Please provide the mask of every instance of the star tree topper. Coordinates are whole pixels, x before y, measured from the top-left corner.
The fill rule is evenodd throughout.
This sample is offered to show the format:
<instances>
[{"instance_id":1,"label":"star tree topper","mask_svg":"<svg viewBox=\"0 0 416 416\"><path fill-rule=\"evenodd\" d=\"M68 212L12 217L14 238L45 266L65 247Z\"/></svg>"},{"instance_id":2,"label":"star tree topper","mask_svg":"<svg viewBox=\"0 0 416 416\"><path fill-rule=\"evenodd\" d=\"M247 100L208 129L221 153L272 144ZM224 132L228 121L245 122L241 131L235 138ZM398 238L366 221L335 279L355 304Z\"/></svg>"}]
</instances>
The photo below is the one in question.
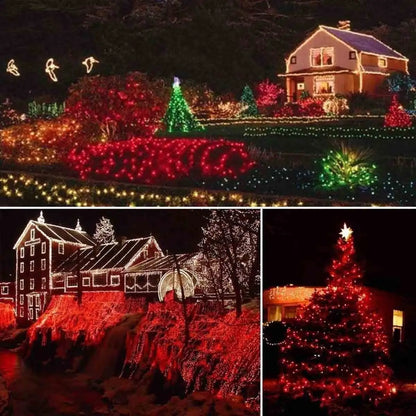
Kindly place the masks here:
<instances>
[{"instance_id":1,"label":"star tree topper","mask_svg":"<svg viewBox=\"0 0 416 416\"><path fill-rule=\"evenodd\" d=\"M343 227L339 233L345 241L348 241L351 236L353 232L351 228L349 226L348 228L345 222L343 226Z\"/></svg>"}]
</instances>

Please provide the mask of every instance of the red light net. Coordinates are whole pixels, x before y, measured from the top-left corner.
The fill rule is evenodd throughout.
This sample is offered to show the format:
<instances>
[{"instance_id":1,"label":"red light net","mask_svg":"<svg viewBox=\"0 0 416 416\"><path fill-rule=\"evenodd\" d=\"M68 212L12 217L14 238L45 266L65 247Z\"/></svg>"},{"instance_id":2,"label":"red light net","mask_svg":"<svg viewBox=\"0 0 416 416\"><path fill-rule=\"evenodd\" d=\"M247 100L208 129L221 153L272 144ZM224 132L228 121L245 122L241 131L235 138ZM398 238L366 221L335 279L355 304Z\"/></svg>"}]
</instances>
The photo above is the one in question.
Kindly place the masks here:
<instances>
[{"instance_id":1,"label":"red light net","mask_svg":"<svg viewBox=\"0 0 416 416\"><path fill-rule=\"evenodd\" d=\"M190 320L190 341L184 349L184 325L182 305L170 300L162 304L150 304L148 312L135 331L127 340L126 364L134 372L137 366L147 365L160 370L167 380L175 380L179 376L184 380L188 391L209 391L221 397L243 396L246 402L255 408L259 405L260 352L259 338L260 334L259 315L259 307L252 309L244 309L241 317L237 319L234 311L224 315L214 311L212 306L200 304L188 305L188 313Z\"/></svg>"},{"instance_id":2,"label":"red light net","mask_svg":"<svg viewBox=\"0 0 416 416\"><path fill-rule=\"evenodd\" d=\"M185 177L236 177L246 172L254 166L243 143L233 142L223 140L147 138L136 138L131 140L87 146L81 149L75 149L68 155L68 163L71 168L78 172L82 179L93 177L148 183L159 183L181 179Z\"/></svg>"},{"instance_id":3,"label":"red light net","mask_svg":"<svg viewBox=\"0 0 416 416\"><path fill-rule=\"evenodd\" d=\"M14 328L16 325L15 313L14 312L13 305L9 303L1 303L0 301L0 331L5 331L5 330Z\"/></svg>"},{"instance_id":4,"label":"red light net","mask_svg":"<svg viewBox=\"0 0 416 416\"><path fill-rule=\"evenodd\" d=\"M81 333L85 333L85 345L98 345L104 337L106 330L120 322L121 318L128 313L137 313L145 309L145 300L138 298L126 298L123 292L95 292L82 294L82 304L78 305L76 296L70 295L61 295L52 297L50 304L45 312L28 330L28 338L30 343L34 342L40 332L44 344L47 339L47 333L51 331L52 341L56 341L62 338L75 342Z\"/></svg>"}]
</instances>

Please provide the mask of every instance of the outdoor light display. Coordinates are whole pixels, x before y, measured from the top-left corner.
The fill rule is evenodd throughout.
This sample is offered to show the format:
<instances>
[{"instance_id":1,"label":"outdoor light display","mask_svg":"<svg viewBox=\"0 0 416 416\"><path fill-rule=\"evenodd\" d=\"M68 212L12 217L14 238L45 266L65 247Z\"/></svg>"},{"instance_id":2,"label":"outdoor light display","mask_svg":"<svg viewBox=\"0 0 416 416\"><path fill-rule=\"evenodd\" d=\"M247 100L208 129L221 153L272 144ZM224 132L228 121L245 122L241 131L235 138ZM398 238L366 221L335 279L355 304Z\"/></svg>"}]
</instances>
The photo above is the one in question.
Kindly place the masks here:
<instances>
[{"instance_id":1,"label":"outdoor light display","mask_svg":"<svg viewBox=\"0 0 416 416\"><path fill-rule=\"evenodd\" d=\"M0 331L5 331L5 330L14 328L16 325L16 319L13 304L11 303L6 303L0 302Z\"/></svg>"},{"instance_id":2,"label":"outdoor light display","mask_svg":"<svg viewBox=\"0 0 416 416\"><path fill-rule=\"evenodd\" d=\"M331 150L322 160L322 171L319 177L322 188L335 189L345 187L352 189L358 186L367 187L377 182L377 178L375 174L376 166L368 162L369 156L367 150L354 149L342 144L340 150Z\"/></svg>"},{"instance_id":3,"label":"outdoor light display","mask_svg":"<svg viewBox=\"0 0 416 416\"><path fill-rule=\"evenodd\" d=\"M92 70L95 63L99 63L98 59L97 61L93 56L91 56L87 58L81 63L86 67L86 72L89 74Z\"/></svg>"},{"instance_id":4,"label":"outdoor light display","mask_svg":"<svg viewBox=\"0 0 416 416\"><path fill-rule=\"evenodd\" d=\"M230 142L225 140L149 138L137 138L126 141L87 146L80 150L75 149L68 156L69 165L84 179L91 177L99 177L148 183L155 183L166 181L172 181L192 175L199 177L235 177L247 171L254 166L243 143Z\"/></svg>"},{"instance_id":5,"label":"outdoor light display","mask_svg":"<svg viewBox=\"0 0 416 416\"><path fill-rule=\"evenodd\" d=\"M192 113L182 93L179 78L175 77L172 89L172 93L167 110L163 118L163 121L166 126L166 130L170 133L185 133L204 130L203 126L198 121Z\"/></svg>"},{"instance_id":6,"label":"outdoor light display","mask_svg":"<svg viewBox=\"0 0 416 416\"><path fill-rule=\"evenodd\" d=\"M6 71L7 72L17 77L20 76L19 70L16 64L14 59L12 59L8 62L7 66Z\"/></svg>"},{"instance_id":7,"label":"outdoor light display","mask_svg":"<svg viewBox=\"0 0 416 416\"><path fill-rule=\"evenodd\" d=\"M355 251L352 230L344 224L336 247L337 253L329 270L329 278L327 287L314 293L293 324L289 326L286 339L281 345L283 373L279 380L283 393L293 397L301 397L306 394L311 400L319 400L322 406L327 406L347 404L350 399L357 399L377 405L381 401L390 397L394 391L394 387L390 380L391 370L386 366L385 361L388 355L388 339L384 332L381 318L370 309L369 291L361 284L362 273L354 258Z\"/></svg>"},{"instance_id":8,"label":"outdoor light display","mask_svg":"<svg viewBox=\"0 0 416 416\"><path fill-rule=\"evenodd\" d=\"M258 110L256 101L254 97L253 91L251 89L248 85L246 85L243 90L242 95L240 101L242 108L242 112L241 110L240 116L245 117L251 117L258 116Z\"/></svg>"},{"instance_id":9,"label":"outdoor light display","mask_svg":"<svg viewBox=\"0 0 416 416\"><path fill-rule=\"evenodd\" d=\"M49 58L46 63L45 66L45 71L49 76L52 81L56 82L58 81L57 77L55 73L55 70L61 68L55 64L53 58Z\"/></svg>"},{"instance_id":10,"label":"outdoor light display","mask_svg":"<svg viewBox=\"0 0 416 416\"><path fill-rule=\"evenodd\" d=\"M398 127L402 128L405 127L412 127L412 122L411 117L407 114L402 105L398 102L397 95L393 95L392 102L386 115L384 123L385 127L393 127L397 128Z\"/></svg>"}]
</instances>

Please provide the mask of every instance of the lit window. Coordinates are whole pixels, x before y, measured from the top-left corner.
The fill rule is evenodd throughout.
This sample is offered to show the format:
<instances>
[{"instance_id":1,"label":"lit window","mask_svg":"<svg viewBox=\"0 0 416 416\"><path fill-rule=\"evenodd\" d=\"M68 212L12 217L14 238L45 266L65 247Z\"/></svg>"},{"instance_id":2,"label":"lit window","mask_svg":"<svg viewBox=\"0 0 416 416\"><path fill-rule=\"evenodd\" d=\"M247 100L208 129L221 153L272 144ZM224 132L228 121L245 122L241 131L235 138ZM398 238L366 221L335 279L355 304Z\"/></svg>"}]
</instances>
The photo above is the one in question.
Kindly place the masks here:
<instances>
[{"instance_id":1,"label":"lit window","mask_svg":"<svg viewBox=\"0 0 416 416\"><path fill-rule=\"evenodd\" d=\"M403 330L404 314L402 310L395 310L394 308L393 313L393 340L397 342L401 342L403 339Z\"/></svg>"},{"instance_id":2,"label":"lit window","mask_svg":"<svg viewBox=\"0 0 416 416\"><path fill-rule=\"evenodd\" d=\"M120 283L120 276L118 275L112 275L111 278L111 286L118 286Z\"/></svg>"},{"instance_id":3,"label":"lit window","mask_svg":"<svg viewBox=\"0 0 416 416\"><path fill-rule=\"evenodd\" d=\"M59 243L58 249L58 253L60 254L64 254L64 245L63 243Z\"/></svg>"},{"instance_id":4,"label":"lit window","mask_svg":"<svg viewBox=\"0 0 416 416\"><path fill-rule=\"evenodd\" d=\"M296 56L292 56L290 59L290 64L295 64L297 63L297 59Z\"/></svg>"},{"instance_id":5,"label":"lit window","mask_svg":"<svg viewBox=\"0 0 416 416\"><path fill-rule=\"evenodd\" d=\"M42 280L41 289L46 289L46 277L43 277Z\"/></svg>"},{"instance_id":6,"label":"lit window","mask_svg":"<svg viewBox=\"0 0 416 416\"><path fill-rule=\"evenodd\" d=\"M9 293L9 287L7 286L2 286L1 289L1 294L4 295L8 295Z\"/></svg>"},{"instance_id":7,"label":"lit window","mask_svg":"<svg viewBox=\"0 0 416 416\"><path fill-rule=\"evenodd\" d=\"M33 272L34 270L34 260L30 261L30 272Z\"/></svg>"},{"instance_id":8,"label":"lit window","mask_svg":"<svg viewBox=\"0 0 416 416\"><path fill-rule=\"evenodd\" d=\"M41 259L41 270L46 270L46 259Z\"/></svg>"},{"instance_id":9,"label":"lit window","mask_svg":"<svg viewBox=\"0 0 416 416\"><path fill-rule=\"evenodd\" d=\"M356 52L354 51L350 51L349 54L349 59L352 60L356 60Z\"/></svg>"},{"instance_id":10,"label":"lit window","mask_svg":"<svg viewBox=\"0 0 416 416\"><path fill-rule=\"evenodd\" d=\"M34 290L35 282L34 284L34 280L32 277L30 280L30 290Z\"/></svg>"},{"instance_id":11,"label":"lit window","mask_svg":"<svg viewBox=\"0 0 416 416\"><path fill-rule=\"evenodd\" d=\"M19 297L20 301L20 305L24 305L24 295L20 295Z\"/></svg>"},{"instance_id":12,"label":"lit window","mask_svg":"<svg viewBox=\"0 0 416 416\"><path fill-rule=\"evenodd\" d=\"M20 257L23 258L24 258L24 247L20 248Z\"/></svg>"},{"instance_id":13,"label":"lit window","mask_svg":"<svg viewBox=\"0 0 416 416\"><path fill-rule=\"evenodd\" d=\"M46 242L42 242L41 245L41 253L44 254L46 253Z\"/></svg>"},{"instance_id":14,"label":"lit window","mask_svg":"<svg viewBox=\"0 0 416 416\"><path fill-rule=\"evenodd\" d=\"M30 247L30 255L33 256L34 256L35 252L35 246L32 244Z\"/></svg>"},{"instance_id":15,"label":"lit window","mask_svg":"<svg viewBox=\"0 0 416 416\"><path fill-rule=\"evenodd\" d=\"M332 66L334 62L334 48L332 47L324 47L322 48L314 48L310 50L310 52L311 66L316 67L328 66Z\"/></svg>"},{"instance_id":16,"label":"lit window","mask_svg":"<svg viewBox=\"0 0 416 416\"><path fill-rule=\"evenodd\" d=\"M270 321L281 321L282 319L281 306L269 306L267 309L268 314L267 316L267 320Z\"/></svg>"},{"instance_id":17,"label":"lit window","mask_svg":"<svg viewBox=\"0 0 416 416\"><path fill-rule=\"evenodd\" d=\"M297 312L298 307L296 306L286 306L284 309L284 319L292 319L296 318Z\"/></svg>"},{"instance_id":18,"label":"lit window","mask_svg":"<svg viewBox=\"0 0 416 416\"><path fill-rule=\"evenodd\" d=\"M297 85L297 90L301 91L305 90L305 84L302 82L298 82Z\"/></svg>"},{"instance_id":19,"label":"lit window","mask_svg":"<svg viewBox=\"0 0 416 416\"><path fill-rule=\"evenodd\" d=\"M20 273L23 273L24 271L24 264L22 261L20 264Z\"/></svg>"},{"instance_id":20,"label":"lit window","mask_svg":"<svg viewBox=\"0 0 416 416\"><path fill-rule=\"evenodd\" d=\"M35 239L35 230L33 229L31 229L30 234L30 239L33 240Z\"/></svg>"},{"instance_id":21,"label":"lit window","mask_svg":"<svg viewBox=\"0 0 416 416\"><path fill-rule=\"evenodd\" d=\"M314 78L314 93L319 95L324 94L333 94L335 89L335 77L333 76L318 76Z\"/></svg>"},{"instance_id":22,"label":"lit window","mask_svg":"<svg viewBox=\"0 0 416 416\"><path fill-rule=\"evenodd\" d=\"M19 282L19 286L20 290L24 290L24 281L22 278Z\"/></svg>"},{"instance_id":23,"label":"lit window","mask_svg":"<svg viewBox=\"0 0 416 416\"><path fill-rule=\"evenodd\" d=\"M379 58L378 61L378 66L382 68L386 68L387 66L387 59L385 58Z\"/></svg>"},{"instance_id":24,"label":"lit window","mask_svg":"<svg viewBox=\"0 0 416 416\"><path fill-rule=\"evenodd\" d=\"M84 277L83 276L82 282L83 286L88 287L91 285L91 278L88 276Z\"/></svg>"}]
</instances>

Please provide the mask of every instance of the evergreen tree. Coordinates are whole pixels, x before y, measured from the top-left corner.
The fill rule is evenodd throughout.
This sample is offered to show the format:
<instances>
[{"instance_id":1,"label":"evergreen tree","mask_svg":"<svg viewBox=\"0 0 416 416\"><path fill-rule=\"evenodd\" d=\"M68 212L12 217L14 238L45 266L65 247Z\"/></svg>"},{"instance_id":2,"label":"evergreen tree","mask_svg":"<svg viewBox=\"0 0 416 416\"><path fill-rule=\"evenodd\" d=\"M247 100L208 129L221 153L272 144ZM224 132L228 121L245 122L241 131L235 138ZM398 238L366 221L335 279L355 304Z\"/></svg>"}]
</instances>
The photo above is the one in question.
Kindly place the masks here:
<instances>
[{"instance_id":1,"label":"evergreen tree","mask_svg":"<svg viewBox=\"0 0 416 416\"><path fill-rule=\"evenodd\" d=\"M203 126L198 121L192 113L184 97L180 86L179 79L175 77L173 87L172 93L168 107L163 120L169 133L186 133L194 131L203 131Z\"/></svg>"},{"instance_id":2,"label":"evergreen tree","mask_svg":"<svg viewBox=\"0 0 416 416\"><path fill-rule=\"evenodd\" d=\"M305 307L288 332L287 338L282 344L282 358L283 374L280 379L283 392L294 398L307 396L312 400L317 400L330 409L341 405L346 406L353 399L375 404L391 395L394 389L390 381L390 370L384 363L388 353L388 341L383 329L381 318L371 310L369 293L360 282L362 276L360 268L353 259L355 253L352 230L345 225L336 246L337 254L329 270L330 275L327 287L313 294L309 304Z\"/></svg>"},{"instance_id":3,"label":"evergreen tree","mask_svg":"<svg viewBox=\"0 0 416 416\"><path fill-rule=\"evenodd\" d=\"M115 235L113 226L110 221L110 220L104 217L102 217L99 222L99 223L96 224L96 230L93 236L94 240L98 242L97 243L101 244L114 243L115 241Z\"/></svg>"},{"instance_id":4,"label":"evergreen tree","mask_svg":"<svg viewBox=\"0 0 416 416\"><path fill-rule=\"evenodd\" d=\"M411 127L412 123L410 116L406 112L398 101L397 97L398 96L394 95L388 112L385 116L384 127Z\"/></svg>"},{"instance_id":5,"label":"evergreen tree","mask_svg":"<svg viewBox=\"0 0 416 416\"><path fill-rule=\"evenodd\" d=\"M241 102L242 110L239 116L248 117L258 116L258 109L256 101L253 92L250 87L246 85L243 90L243 91L240 102Z\"/></svg>"}]
</instances>

